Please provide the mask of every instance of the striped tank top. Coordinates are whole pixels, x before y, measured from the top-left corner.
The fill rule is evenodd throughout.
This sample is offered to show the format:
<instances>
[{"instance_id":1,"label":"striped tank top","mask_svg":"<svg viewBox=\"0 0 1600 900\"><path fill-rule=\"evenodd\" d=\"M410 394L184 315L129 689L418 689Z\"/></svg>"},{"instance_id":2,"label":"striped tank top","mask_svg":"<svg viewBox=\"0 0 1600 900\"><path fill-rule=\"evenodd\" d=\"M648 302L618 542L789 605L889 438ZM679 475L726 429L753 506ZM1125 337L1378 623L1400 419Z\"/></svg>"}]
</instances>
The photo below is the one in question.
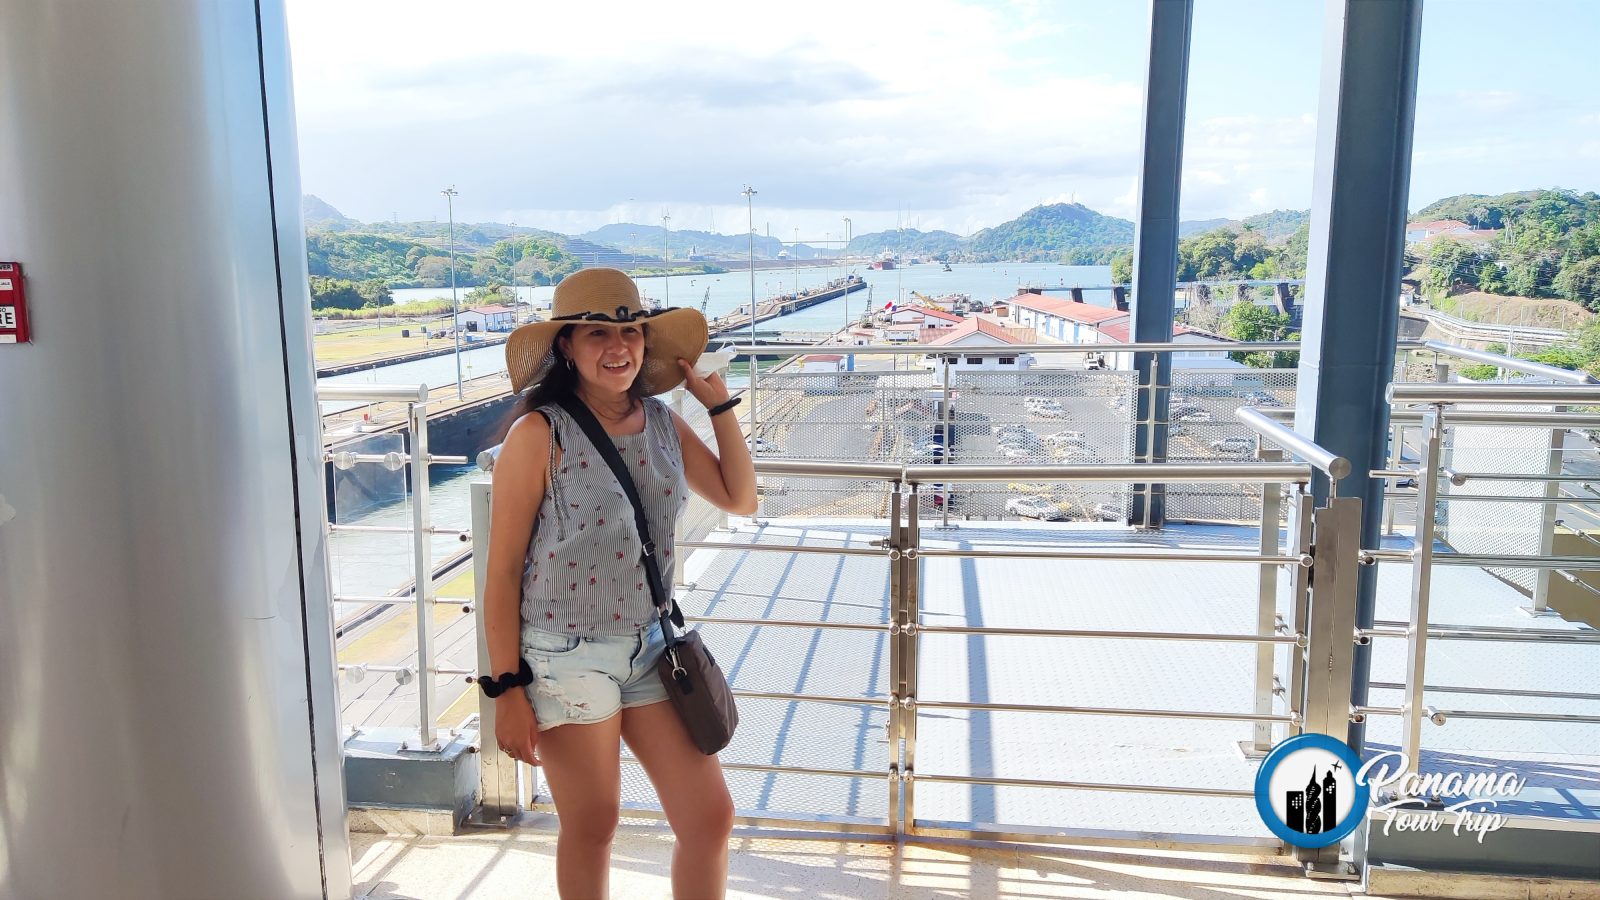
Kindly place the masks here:
<instances>
[{"instance_id":1,"label":"striped tank top","mask_svg":"<svg viewBox=\"0 0 1600 900\"><path fill-rule=\"evenodd\" d=\"M549 419L556 444L562 449L559 464L552 446L546 490L537 515L525 563L521 612L524 629L572 634L629 635L656 620L655 609L640 558L642 546L631 505L612 472L579 424L557 404L538 408ZM644 505L664 582L670 591L675 570L674 525L688 499L681 447L670 409L653 396L644 400L645 429L639 434L610 436L631 474Z\"/></svg>"}]
</instances>

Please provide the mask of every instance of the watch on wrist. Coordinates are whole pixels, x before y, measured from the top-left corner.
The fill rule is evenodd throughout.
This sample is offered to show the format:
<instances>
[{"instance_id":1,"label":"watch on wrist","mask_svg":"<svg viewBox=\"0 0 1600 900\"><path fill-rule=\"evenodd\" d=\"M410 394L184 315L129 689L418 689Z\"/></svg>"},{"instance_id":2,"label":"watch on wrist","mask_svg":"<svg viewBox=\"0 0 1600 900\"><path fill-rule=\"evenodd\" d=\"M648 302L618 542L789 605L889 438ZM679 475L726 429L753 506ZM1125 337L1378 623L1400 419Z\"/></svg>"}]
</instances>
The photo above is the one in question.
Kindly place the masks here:
<instances>
[{"instance_id":1,"label":"watch on wrist","mask_svg":"<svg viewBox=\"0 0 1600 900\"><path fill-rule=\"evenodd\" d=\"M492 678L486 675L480 675L476 680L483 693L490 698L496 698L509 689L529 685L533 679L533 673L526 659L521 659L519 663L519 668L516 673L506 672L496 678Z\"/></svg>"}]
</instances>

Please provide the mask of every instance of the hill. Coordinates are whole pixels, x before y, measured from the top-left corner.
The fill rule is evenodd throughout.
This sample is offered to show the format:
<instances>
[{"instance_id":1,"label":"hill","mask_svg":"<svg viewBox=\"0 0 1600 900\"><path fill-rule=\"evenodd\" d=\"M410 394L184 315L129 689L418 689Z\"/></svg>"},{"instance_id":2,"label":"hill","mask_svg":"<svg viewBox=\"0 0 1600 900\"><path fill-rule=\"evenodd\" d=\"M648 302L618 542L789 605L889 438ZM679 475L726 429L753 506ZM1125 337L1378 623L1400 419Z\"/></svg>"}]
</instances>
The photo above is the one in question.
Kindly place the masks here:
<instances>
[{"instance_id":1,"label":"hill","mask_svg":"<svg viewBox=\"0 0 1600 900\"><path fill-rule=\"evenodd\" d=\"M1054 261L1072 264L1106 264L1117 251L1132 246L1134 223L1122 219L1103 215L1080 204L1072 203L1034 207L1011 221L979 231L972 236L967 249L970 255L980 260Z\"/></svg>"},{"instance_id":2,"label":"hill","mask_svg":"<svg viewBox=\"0 0 1600 900\"><path fill-rule=\"evenodd\" d=\"M875 255L886 250L898 253L911 254L943 259L946 255L963 250L965 241L961 236L947 231L938 230L923 232L917 229L906 228L869 233L853 237L849 246L850 253L861 255Z\"/></svg>"},{"instance_id":3,"label":"hill","mask_svg":"<svg viewBox=\"0 0 1600 900\"><path fill-rule=\"evenodd\" d=\"M337 209L317 196L308 194L302 196L302 214L305 222L309 225L316 223L344 223L352 221Z\"/></svg>"}]
</instances>

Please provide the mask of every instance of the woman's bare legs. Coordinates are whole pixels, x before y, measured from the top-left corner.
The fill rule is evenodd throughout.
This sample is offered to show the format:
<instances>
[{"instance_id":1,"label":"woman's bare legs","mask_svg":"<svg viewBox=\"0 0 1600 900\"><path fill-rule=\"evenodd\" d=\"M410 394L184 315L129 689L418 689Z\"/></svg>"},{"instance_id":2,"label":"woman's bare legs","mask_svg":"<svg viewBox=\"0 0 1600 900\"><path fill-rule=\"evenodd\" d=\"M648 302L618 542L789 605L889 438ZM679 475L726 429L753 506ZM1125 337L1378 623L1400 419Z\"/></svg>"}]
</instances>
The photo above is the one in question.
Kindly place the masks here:
<instances>
[{"instance_id":1,"label":"woman's bare legs","mask_svg":"<svg viewBox=\"0 0 1600 900\"><path fill-rule=\"evenodd\" d=\"M679 900L719 900L725 895L729 840L735 811L717 757L700 754L673 706L665 701L622 710L621 735L652 781L675 836L672 870L673 896Z\"/></svg>"},{"instance_id":2,"label":"woman's bare legs","mask_svg":"<svg viewBox=\"0 0 1600 900\"><path fill-rule=\"evenodd\" d=\"M540 733L537 742L537 754L543 766L558 813L560 827L557 846L557 889L562 900L596 900L607 897L612 841L617 827L620 797L619 736L624 716L618 715L598 723L562 725Z\"/></svg>"}]
</instances>

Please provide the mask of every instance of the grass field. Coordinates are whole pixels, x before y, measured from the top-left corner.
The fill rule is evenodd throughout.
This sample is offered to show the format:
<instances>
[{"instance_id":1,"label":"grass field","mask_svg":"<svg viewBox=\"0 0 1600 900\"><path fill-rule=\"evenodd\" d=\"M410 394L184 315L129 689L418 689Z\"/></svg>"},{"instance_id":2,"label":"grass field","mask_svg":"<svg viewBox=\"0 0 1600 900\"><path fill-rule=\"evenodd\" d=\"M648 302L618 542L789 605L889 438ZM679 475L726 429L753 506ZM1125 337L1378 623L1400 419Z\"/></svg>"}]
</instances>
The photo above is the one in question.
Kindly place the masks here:
<instances>
[{"instance_id":1,"label":"grass field","mask_svg":"<svg viewBox=\"0 0 1600 900\"><path fill-rule=\"evenodd\" d=\"M319 335L314 337L314 351L316 362L322 365L336 365L402 355L445 345L441 340L427 341L421 338L421 325L383 325L357 328ZM401 329L409 329L412 337L401 337Z\"/></svg>"}]
</instances>

